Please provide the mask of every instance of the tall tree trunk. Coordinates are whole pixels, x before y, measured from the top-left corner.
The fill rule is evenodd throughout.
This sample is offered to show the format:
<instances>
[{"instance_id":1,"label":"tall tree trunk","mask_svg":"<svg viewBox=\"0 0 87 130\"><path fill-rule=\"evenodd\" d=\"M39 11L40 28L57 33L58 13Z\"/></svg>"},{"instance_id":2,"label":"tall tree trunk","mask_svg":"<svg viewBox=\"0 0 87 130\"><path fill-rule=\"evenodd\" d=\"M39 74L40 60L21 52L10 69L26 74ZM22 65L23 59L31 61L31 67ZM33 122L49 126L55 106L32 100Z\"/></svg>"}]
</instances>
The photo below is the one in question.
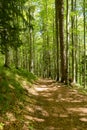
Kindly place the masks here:
<instances>
[{"instance_id":1,"label":"tall tree trunk","mask_svg":"<svg viewBox=\"0 0 87 130\"><path fill-rule=\"evenodd\" d=\"M84 78L84 89L86 86L86 40L85 36L86 38L86 32L85 34L86 30L86 26L85 28L86 22L86 17L85 10L86 12L85 7L86 9L85 4L85 0L83 2L83 9L84 21L84 76L83 74Z\"/></svg>"},{"instance_id":2,"label":"tall tree trunk","mask_svg":"<svg viewBox=\"0 0 87 130\"><path fill-rule=\"evenodd\" d=\"M72 46L72 78L73 82L76 82L76 80L75 77L76 79L75 74L76 74L75 71L75 66L76 68L75 63L75 49L74 36L74 16L72 14L71 19L71 28L72 32L71 32ZM74 4L73 0L71 0L71 11L73 14L74 10Z\"/></svg>"},{"instance_id":3,"label":"tall tree trunk","mask_svg":"<svg viewBox=\"0 0 87 130\"><path fill-rule=\"evenodd\" d=\"M75 38L75 65L76 63L75 68L75 73L76 71L75 78L77 83L78 81L79 76L78 73L78 69L79 65L78 67L79 63L79 59L78 54L79 56L79 52L78 49L79 51L78 45L79 47L78 42L78 37L77 26L78 28L77 23L77 13L75 16L75 31L76 29ZM77 0L75 0L75 12L77 8Z\"/></svg>"},{"instance_id":4,"label":"tall tree trunk","mask_svg":"<svg viewBox=\"0 0 87 130\"><path fill-rule=\"evenodd\" d=\"M68 3L69 5L69 1L67 0L66 1L66 84L70 85L69 84L69 10L68 7L69 9Z\"/></svg>"},{"instance_id":5,"label":"tall tree trunk","mask_svg":"<svg viewBox=\"0 0 87 130\"><path fill-rule=\"evenodd\" d=\"M48 25L48 4L47 0L46 1L46 38L47 48L46 46L47 52L47 77L48 79L51 75L50 64L50 54L49 47L50 49L49 44L49 38Z\"/></svg>"},{"instance_id":6,"label":"tall tree trunk","mask_svg":"<svg viewBox=\"0 0 87 130\"><path fill-rule=\"evenodd\" d=\"M67 81L66 80L66 58L65 53L64 40L64 1L62 0L57 0L58 4L58 14L59 18L58 16L59 20L59 33L60 43L60 47L61 61L61 82Z\"/></svg>"},{"instance_id":7,"label":"tall tree trunk","mask_svg":"<svg viewBox=\"0 0 87 130\"><path fill-rule=\"evenodd\" d=\"M56 75L56 80L59 81L59 67L60 63L59 60L60 62L59 53L59 44L58 31L58 23L59 25L58 16L58 0L55 0L55 16L56 30L56 49L57 53L56 60L57 63L56 72L57 70Z\"/></svg>"},{"instance_id":8,"label":"tall tree trunk","mask_svg":"<svg viewBox=\"0 0 87 130\"><path fill-rule=\"evenodd\" d=\"M51 58L52 62L51 62L51 68L53 71L51 72L51 77L52 77L52 79L56 79L58 82L59 78L56 77L60 77L58 76L59 70L57 69L58 67L57 67L57 64L58 62L57 62L58 60L57 59L58 56L57 56L57 50L58 48L57 48L57 42L56 42L56 38L57 38L58 34L56 34L56 38L55 38L55 30L56 30L56 14L54 15L55 17L53 17L53 45L52 45L52 59ZM56 6L56 3L55 3L55 6ZM56 1L55 1L56 2ZM55 52L56 52L56 53ZM56 59L56 60L55 59Z\"/></svg>"},{"instance_id":9,"label":"tall tree trunk","mask_svg":"<svg viewBox=\"0 0 87 130\"><path fill-rule=\"evenodd\" d=\"M33 43L32 40L32 29L33 28L29 27L29 71L32 72L33 72L33 63L32 50L33 45L31 44ZM31 8L29 8L29 16L28 21L29 19L29 24L31 27L31 21L32 23L31 19L30 15L31 17Z\"/></svg>"}]
</instances>

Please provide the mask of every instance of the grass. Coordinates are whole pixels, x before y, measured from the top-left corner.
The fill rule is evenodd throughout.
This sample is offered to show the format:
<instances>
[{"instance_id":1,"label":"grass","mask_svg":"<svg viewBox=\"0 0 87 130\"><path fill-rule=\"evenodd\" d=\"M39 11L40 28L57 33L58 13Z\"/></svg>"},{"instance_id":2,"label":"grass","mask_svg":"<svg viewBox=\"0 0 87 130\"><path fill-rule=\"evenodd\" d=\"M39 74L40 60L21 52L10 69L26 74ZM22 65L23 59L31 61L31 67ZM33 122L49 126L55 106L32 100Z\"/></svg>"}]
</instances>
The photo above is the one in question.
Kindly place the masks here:
<instances>
[{"instance_id":1,"label":"grass","mask_svg":"<svg viewBox=\"0 0 87 130\"><path fill-rule=\"evenodd\" d=\"M22 111L25 111L25 105L27 98L29 95L29 94L26 88L27 87L31 88L33 86L32 83L36 81L34 80L37 80L37 78L34 74L30 73L25 70L20 69L16 69L6 68L2 66L0 66L0 130L12 130L21 129L23 127L24 123L25 122L23 118L24 118ZM29 125L29 129L31 130L33 129L32 125ZM28 100L29 102L29 97ZM30 100L31 102L31 99Z\"/></svg>"},{"instance_id":2,"label":"grass","mask_svg":"<svg viewBox=\"0 0 87 130\"><path fill-rule=\"evenodd\" d=\"M0 130L3 130L4 125L1 121L0 126Z\"/></svg>"},{"instance_id":3,"label":"grass","mask_svg":"<svg viewBox=\"0 0 87 130\"><path fill-rule=\"evenodd\" d=\"M27 82L31 84L34 81L36 80L36 75L35 77L32 73L28 73L27 71L19 69L17 70L15 69L11 70L13 69L8 69L4 67L0 67L0 114L5 113L7 111L12 111L13 108L18 101L22 101L24 100L24 96L26 91L23 87L22 81L23 82L25 79L26 81Z\"/></svg>"}]
</instances>

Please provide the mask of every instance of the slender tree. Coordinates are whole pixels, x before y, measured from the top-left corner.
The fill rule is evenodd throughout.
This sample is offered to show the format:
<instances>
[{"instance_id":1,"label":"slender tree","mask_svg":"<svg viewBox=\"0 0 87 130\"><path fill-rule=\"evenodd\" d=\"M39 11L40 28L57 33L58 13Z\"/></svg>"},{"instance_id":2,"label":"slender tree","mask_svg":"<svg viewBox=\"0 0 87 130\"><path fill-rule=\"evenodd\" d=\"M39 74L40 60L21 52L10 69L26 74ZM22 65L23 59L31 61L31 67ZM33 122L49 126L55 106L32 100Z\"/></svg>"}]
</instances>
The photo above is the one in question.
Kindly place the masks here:
<instances>
[{"instance_id":1,"label":"slender tree","mask_svg":"<svg viewBox=\"0 0 87 130\"><path fill-rule=\"evenodd\" d=\"M69 7L68 4L69 6L69 1L67 0L66 1L66 82L69 86Z\"/></svg>"},{"instance_id":2,"label":"slender tree","mask_svg":"<svg viewBox=\"0 0 87 130\"><path fill-rule=\"evenodd\" d=\"M59 25L59 34L60 48L60 53L61 55L60 54L61 60L61 82L67 81L66 80L66 59L65 52L64 39L64 1L62 0L57 0L58 8L57 7L58 11L58 15Z\"/></svg>"},{"instance_id":3,"label":"slender tree","mask_svg":"<svg viewBox=\"0 0 87 130\"><path fill-rule=\"evenodd\" d=\"M74 35L74 0L71 0L71 13L72 11L71 18L71 36L72 42L71 40L72 44L72 79L74 83L76 81L75 76L75 48Z\"/></svg>"},{"instance_id":4,"label":"slender tree","mask_svg":"<svg viewBox=\"0 0 87 130\"><path fill-rule=\"evenodd\" d=\"M56 27L56 44L57 54L56 58L57 60L56 59L57 64L56 62L57 66L56 69L57 67L56 71L57 69L56 76L56 80L59 81L59 67L60 63L59 60L60 62L59 53L59 38L58 34L59 32L59 28L58 30L59 26L58 28L59 24L58 13L58 2L59 1L55 0L55 21L56 25L55 23Z\"/></svg>"},{"instance_id":5,"label":"slender tree","mask_svg":"<svg viewBox=\"0 0 87 130\"><path fill-rule=\"evenodd\" d=\"M85 0L83 2L83 10L84 22L84 76L83 74L84 78L84 89L86 86L86 25L85 27L86 23L86 17L85 8L86 8L85 4Z\"/></svg>"}]
</instances>

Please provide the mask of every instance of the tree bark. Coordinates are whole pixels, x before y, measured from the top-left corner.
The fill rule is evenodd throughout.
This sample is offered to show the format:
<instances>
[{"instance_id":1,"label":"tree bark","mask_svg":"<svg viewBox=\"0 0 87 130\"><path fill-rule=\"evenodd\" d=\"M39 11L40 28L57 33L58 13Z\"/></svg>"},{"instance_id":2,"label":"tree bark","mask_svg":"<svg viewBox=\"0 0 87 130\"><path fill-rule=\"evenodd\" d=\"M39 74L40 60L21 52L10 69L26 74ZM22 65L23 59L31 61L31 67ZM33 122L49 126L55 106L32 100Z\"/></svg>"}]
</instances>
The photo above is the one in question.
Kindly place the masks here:
<instances>
[{"instance_id":1,"label":"tree bark","mask_svg":"<svg viewBox=\"0 0 87 130\"><path fill-rule=\"evenodd\" d=\"M69 9L68 3L69 5L69 1L67 0L66 1L66 84L69 85L69 10L68 7Z\"/></svg>"},{"instance_id":2,"label":"tree bark","mask_svg":"<svg viewBox=\"0 0 87 130\"><path fill-rule=\"evenodd\" d=\"M64 39L64 1L62 0L57 0L58 4L58 12L59 26L59 33L60 47L61 61L61 82L67 81L66 80L66 59L65 52Z\"/></svg>"},{"instance_id":3,"label":"tree bark","mask_svg":"<svg viewBox=\"0 0 87 130\"><path fill-rule=\"evenodd\" d=\"M84 80L84 89L86 86L86 25L85 27L86 23L86 14L85 11L86 11L85 7L86 9L85 4L85 0L83 2L83 10L84 22L84 76L83 74Z\"/></svg>"},{"instance_id":4,"label":"tree bark","mask_svg":"<svg viewBox=\"0 0 87 130\"><path fill-rule=\"evenodd\" d=\"M58 6L58 2L57 1L59 0L55 0L55 17L56 31L56 49L57 53L56 60L57 63L55 64L57 65L56 68L57 72L56 73L56 80L59 81L59 67L60 63L59 60L60 62L59 55L59 40L58 31L59 33L58 28L59 28L58 25L59 24L58 17L58 8L57 10Z\"/></svg>"}]
</instances>

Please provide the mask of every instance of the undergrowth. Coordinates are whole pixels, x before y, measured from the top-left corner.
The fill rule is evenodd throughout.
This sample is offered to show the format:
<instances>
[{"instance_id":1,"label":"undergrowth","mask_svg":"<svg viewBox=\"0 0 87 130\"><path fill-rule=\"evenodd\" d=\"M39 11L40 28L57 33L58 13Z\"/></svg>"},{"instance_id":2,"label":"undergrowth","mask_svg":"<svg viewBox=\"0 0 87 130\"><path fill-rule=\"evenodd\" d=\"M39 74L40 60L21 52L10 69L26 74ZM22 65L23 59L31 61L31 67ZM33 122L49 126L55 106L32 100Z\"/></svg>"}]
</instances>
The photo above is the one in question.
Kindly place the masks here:
<instances>
[{"instance_id":1,"label":"undergrowth","mask_svg":"<svg viewBox=\"0 0 87 130\"><path fill-rule=\"evenodd\" d=\"M24 96L26 91L23 87L23 84L22 86L23 81L25 81L31 84L32 84L32 82L36 80L36 76L31 73L28 72L24 70L18 69L11 69L3 67L0 67L0 114L7 112L5 111L9 111L11 110L12 112L12 109L14 106L18 101L22 101L24 100Z\"/></svg>"}]
</instances>

